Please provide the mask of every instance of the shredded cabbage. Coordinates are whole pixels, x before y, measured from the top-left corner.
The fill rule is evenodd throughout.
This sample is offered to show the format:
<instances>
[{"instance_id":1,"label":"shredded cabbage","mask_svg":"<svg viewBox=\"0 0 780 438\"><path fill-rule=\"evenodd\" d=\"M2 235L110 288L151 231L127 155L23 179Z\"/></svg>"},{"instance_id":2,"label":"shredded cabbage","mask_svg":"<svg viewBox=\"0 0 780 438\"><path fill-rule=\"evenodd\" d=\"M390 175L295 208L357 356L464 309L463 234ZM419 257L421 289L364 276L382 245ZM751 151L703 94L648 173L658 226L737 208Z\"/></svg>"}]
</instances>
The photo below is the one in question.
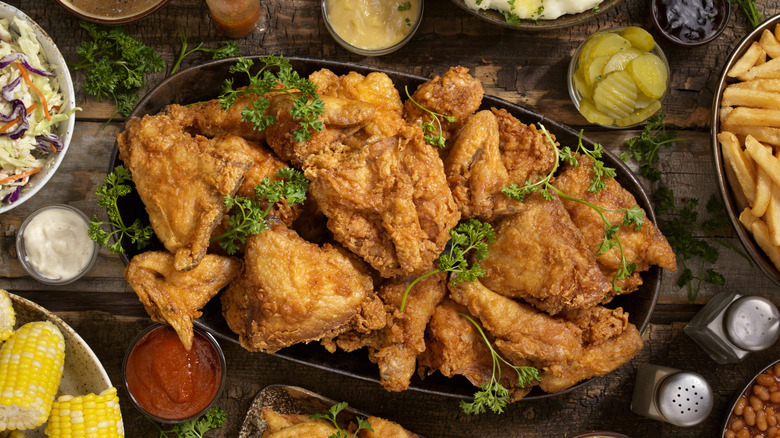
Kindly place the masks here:
<instances>
[{"instance_id":1,"label":"shredded cabbage","mask_svg":"<svg viewBox=\"0 0 780 438\"><path fill-rule=\"evenodd\" d=\"M12 101L18 99L22 101L26 111L33 105L37 106L27 115L28 128L21 137L14 139L7 134L19 126L14 122L0 122L0 129L7 127L0 135L0 205L12 203L17 199L22 188L28 183L33 172L43 168L56 152L42 146L36 137L50 136L53 125L67 119L76 109L66 112L57 111L66 104L56 76L46 77L27 70L28 77L45 98L51 120L47 120L41 100L36 92L28 84L26 80L19 81L19 85L12 88L9 101L0 97L0 113L8 115L12 110ZM11 54L22 53L32 67L48 72L52 70L46 59L40 44L31 25L15 16L12 23L7 19L0 19L0 59ZM0 71L0 88L9 85L22 74L17 62L13 62Z\"/></svg>"}]
</instances>

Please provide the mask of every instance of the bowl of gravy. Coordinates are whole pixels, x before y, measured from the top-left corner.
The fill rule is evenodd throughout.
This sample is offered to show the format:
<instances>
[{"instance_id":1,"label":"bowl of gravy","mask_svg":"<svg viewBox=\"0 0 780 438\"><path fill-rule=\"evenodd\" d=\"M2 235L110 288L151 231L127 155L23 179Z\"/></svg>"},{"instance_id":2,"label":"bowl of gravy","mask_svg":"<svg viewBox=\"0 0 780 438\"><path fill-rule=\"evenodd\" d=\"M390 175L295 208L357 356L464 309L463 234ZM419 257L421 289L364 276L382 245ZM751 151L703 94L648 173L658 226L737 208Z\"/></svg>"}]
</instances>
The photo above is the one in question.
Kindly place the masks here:
<instances>
[{"instance_id":1,"label":"bowl of gravy","mask_svg":"<svg viewBox=\"0 0 780 438\"><path fill-rule=\"evenodd\" d=\"M146 17L163 7L170 0L134 0L130 1L124 0L56 0L60 5L68 11L81 19L102 24L111 25L117 25L124 24L136 21Z\"/></svg>"}]
</instances>

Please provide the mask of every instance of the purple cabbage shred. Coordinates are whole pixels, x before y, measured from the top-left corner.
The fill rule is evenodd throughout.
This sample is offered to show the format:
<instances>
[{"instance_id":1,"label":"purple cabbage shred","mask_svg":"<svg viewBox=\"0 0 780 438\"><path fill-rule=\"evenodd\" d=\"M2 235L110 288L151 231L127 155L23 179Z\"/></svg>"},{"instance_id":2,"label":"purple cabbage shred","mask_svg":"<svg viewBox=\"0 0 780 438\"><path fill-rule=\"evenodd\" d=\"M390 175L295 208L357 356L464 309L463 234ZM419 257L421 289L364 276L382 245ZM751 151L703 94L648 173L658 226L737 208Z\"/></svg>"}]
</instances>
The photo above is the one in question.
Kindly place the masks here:
<instances>
[{"instance_id":1,"label":"purple cabbage shred","mask_svg":"<svg viewBox=\"0 0 780 438\"><path fill-rule=\"evenodd\" d=\"M7 101L12 101L13 93L16 88L20 83L22 78L19 75L16 79L9 84L3 87L1 94L3 99Z\"/></svg>"},{"instance_id":2,"label":"purple cabbage shred","mask_svg":"<svg viewBox=\"0 0 780 438\"><path fill-rule=\"evenodd\" d=\"M47 134L35 136L36 142L36 147L43 152L48 153L58 152L63 149L64 145L61 139L55 134Z\"/></svg>"},{"instance_id":3,"label":"purple cabbage shred","mask_svg":"<svg viewBox=\"0 0 780 438\"><path fill-rule=\"evenodd\" d=\"M37 68L33 66L29 61L27 57L22 53L16 53L7 55L0 59L0 68L4 68L16 61L20 61L27 70L36 74L43 76L49 77L54 76L54 74Z\"/></svg>"},{"instance_id":4,"label":"purple cabbage shred","mask_svg":"<svg viewBox=\"0 0 780 438\"><path fill-rule=\"evenodd\" d=\"M22 186L17 186L14 191L7 195L2 199L2 202L6 204L11 204L17 201L19 198L21 192Z\"/></svg>"}]
</instances>

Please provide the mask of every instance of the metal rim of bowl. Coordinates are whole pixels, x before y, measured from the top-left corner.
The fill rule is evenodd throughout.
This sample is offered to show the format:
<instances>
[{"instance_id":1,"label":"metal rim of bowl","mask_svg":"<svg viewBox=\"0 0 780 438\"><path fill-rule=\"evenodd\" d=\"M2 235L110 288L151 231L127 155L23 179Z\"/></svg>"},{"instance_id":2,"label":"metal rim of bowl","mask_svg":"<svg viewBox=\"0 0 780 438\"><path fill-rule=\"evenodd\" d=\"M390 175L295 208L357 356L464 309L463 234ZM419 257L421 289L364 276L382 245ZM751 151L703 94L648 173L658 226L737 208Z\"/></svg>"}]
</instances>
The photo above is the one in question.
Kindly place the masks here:
<instances>
[{"instance_id":1,"label":"metal rim of bowl","mask_svg":"<svg viewBox=\"0 0 780 438\"><path fill-rule=\"evenodd\" d=\"M92 268L96 262L99 251L99 245L94 241L90 240L93 247L92 255L89 261L79 273L74 276L62 279L55 279L47 277L38 272L34 267L30 265L26 257L27 253L23 238L25 230L31 221L42 212L52 209L62 209L71 211L75 213L83 220L85 225L89 228L90 219L81 210L66 204L52 204L40 208L27 216L18 229L15 240L15 246L18 260L27 273L36 280L42 283L53 285L64 285L72 283L76 281L88 273Z\"/></svg>"},{"instance_id":2,"label":"metal rim of bowl","mask_svg":"<svg viewBox=\"0 0 780 438\"><path fill-rule=\"evenodd\" d=\"M740 223L736 202L730 188L731 184L725 171L723 158L717 136L720 131L720 106L723 91L728 83L726 73L748 48L752 42L756 40L764 30L775 24L780 24L780 14L769 18L744 37L738 44L728 59L721 73L717 88L714 94L710 123L710 141L713 154L717 185L727 214L742 245L747 252L749 257L769 279L780 286L780 270L774 266L766 254L760 249L750 233Z\"/></svg>"},{"instance_id":3,"label":"metal rim of bowl","mask_svg":"<svg viewBox=\"0 0 780 438\"><path fill-rule=\"evenodd\" d=\"M155 5L146 10L143 11L136 14L119 18L103 18L85 13L70 6L68 0L56 0L61 7L70 13L81 19L99 24L110 25L119 25L131 23L147 17L153 14L167 4L170 0L161 0Z\"/></svg>"},{"instance_id":4,"label":"metal rim of bowl","mask_svg":"<svg viewBox=\"0 0 780 438\"><path fill-rule=\"evenodd\" d=\"M146 416L157 422L165 424L177 424L184 423L197 418L201 416L213 407L219 400L225 388L227 379L227 373L226 360L224 352L216 339L212 334L195 326L193 328L196 335L198 334L204 337L212 346L216 352L221 366L220 384L211 402L201 411L189 417L181 419L168 419L155 416L149 412L137 401L129 387L126 376L127 364L131 353L140 340L146 337L149 333L162 328L170 327L169 325L160 323L154 323L143 330L133 339L126 350L125 354L122 361L122 375L123 385L133 406Z\"/></svg>"},{"instance_id":5,"label":"metal rim of bowl","mask_svg":"<svg viewBox=\"0 0 780 438\"><path fill-rule=\"evenodd\" d=\"M578 112L580 109L580 102L583 98L575 87L573 77L579 63L579 55L581 50L590 38L598 34L607 33L615 33L627 28L625 26L604 29L593 33L580 44L575 51L570 60L567 72L567 87L571 100ZM669 89L671 85L671 72L668 60L659 44L654 40L655 44L653 49L649 52L659 56L666 68L667 74L667 79L666 88L663 94L658 100L662 104L668 94ZM647 119L641 121L633 124L624 126L612 125L604 125L597 123L592 124L605 128L618 130L623 129L629 129L644 124L650 118L654 116L656 113L649 115Z\"/></svg>"}]
</instances>

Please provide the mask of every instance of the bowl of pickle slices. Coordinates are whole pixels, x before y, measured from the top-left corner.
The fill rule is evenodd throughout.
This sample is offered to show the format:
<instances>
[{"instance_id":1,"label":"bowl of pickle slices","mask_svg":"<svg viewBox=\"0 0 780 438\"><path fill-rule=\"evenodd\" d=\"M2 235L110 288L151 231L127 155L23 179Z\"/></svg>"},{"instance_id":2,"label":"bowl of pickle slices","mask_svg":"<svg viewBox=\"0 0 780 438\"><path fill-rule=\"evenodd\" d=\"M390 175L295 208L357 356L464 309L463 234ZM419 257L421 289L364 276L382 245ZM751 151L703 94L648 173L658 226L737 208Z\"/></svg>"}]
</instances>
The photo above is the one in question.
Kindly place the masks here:
<instances>
[{"instance_id":1,"label":"bowl of pickle slices","mask_svg":"<svg viewBox=\"0 0 780 438\"><path fill-rule=\"evenodd\" d=\"M638 125L652 116L659 110L669 88L670 73L667 59L650 33L640 27L630 26L606 29L595 33L583 42L575 52L569 65L568 76L568 90L574 105L588 122L610 128L627 128Z\"/></svg>"}]
</instances>

